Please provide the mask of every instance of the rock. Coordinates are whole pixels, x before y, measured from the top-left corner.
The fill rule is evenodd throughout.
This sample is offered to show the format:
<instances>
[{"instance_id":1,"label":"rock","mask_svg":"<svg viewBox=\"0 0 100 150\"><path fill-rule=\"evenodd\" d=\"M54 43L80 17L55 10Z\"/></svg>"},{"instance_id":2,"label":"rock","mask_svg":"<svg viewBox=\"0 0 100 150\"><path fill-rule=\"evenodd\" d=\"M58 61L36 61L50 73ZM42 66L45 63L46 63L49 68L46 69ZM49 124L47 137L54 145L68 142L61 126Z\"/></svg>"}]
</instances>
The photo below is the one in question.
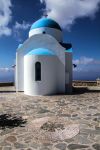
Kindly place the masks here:
<instances>
[{"instance_id":1,"label":"rock","mask_svg":"<svg viewBox=\"0 0 100 150\"><path fill-rule=\"evenodd\" d=\"M74 150L79 149L88 148L90 146L86 145L74 144L69 144L68 146L69 150Z\"/></svg>"},{"instance_id":2,"label":"rock","mask_svg":"<svg viewBox=\"0 0 100 150\"><path fill-rule=\"evenodd\" d=\"M100 144L95 143L92 147L96 150L100 150Z\"/></svg>"},{"instance_id":3,"label":"rock","mask_svg":"<svg viewBox=\"0 0 100 150\"><path fill-rule=\"evenodd\" d=\"M55 146L55 147L61 150L66 150L66 146L67 147L65 143L60 143L56 145Z\"/></svg>"},{"instance_id":4,"label":"rock","mask_svg":"<svg viewBox=\"0 0 100 150\"><path fill-rule=\"evenodd\" d=\"M4 140L11 142L11 143L15 143L17 140L15 136L9 136Z\"/></svg>"}]
</instances>

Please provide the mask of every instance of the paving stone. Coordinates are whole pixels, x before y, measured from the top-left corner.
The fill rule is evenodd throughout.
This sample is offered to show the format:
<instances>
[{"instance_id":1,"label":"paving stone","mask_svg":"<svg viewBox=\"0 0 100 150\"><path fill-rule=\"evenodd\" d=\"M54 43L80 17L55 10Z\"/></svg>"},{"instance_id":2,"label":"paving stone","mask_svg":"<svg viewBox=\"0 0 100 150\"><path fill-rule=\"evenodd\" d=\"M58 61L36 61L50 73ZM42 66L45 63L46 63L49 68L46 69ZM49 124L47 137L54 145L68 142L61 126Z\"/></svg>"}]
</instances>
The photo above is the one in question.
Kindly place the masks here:
<instances>
[{"instance_id":1,"label":"paving stone","mask_svg":"<svg viewBox=\"0 0 100 150\"><path fill-rule=\"evenodd\" d=\"M3 150L12 150L12 148L10 147L4 147Z\"/></svg>"},{"instance_id":2,"label":"paving stone","mask_svg":"<svg viewBox=\"0 0 100 150\"><path fill-rule=\"evenodd\" d=\"M39 114L44 113L50 112L50 111L46 109L42 109L37 113L41 113Z\"/></svg>"},{"instance_id":3,"label":"paving stone","mask_svg":"<svg viewBox=\"0 0 100 150\"><path fill-rule=\"evenodd\" d=\"M97 109L97 107L93 106L89 106L89 109Z\"/></svg>"},{"instance_id":4,"label":"paving stone","mask_svg":"<svg viewBox=\"0 0 100 150\"><path fill-rule=\"evenodd\" d=\"M80 136L76 137L74 141L76 142L74 143L79 143L83 145L83 144L88 145L86 144L91 144L92 143L89 139L88 140L86 136L80 135L82 136L78 135Z\"/></svg>"},{"instance_id":5,"label":"paving stone","mask_svg":"<svg viewBox=\"0 0 100 150\"><path fill-rule=\"evenodd\" d=\"M84 133L89 135L90 134L100 134L100 130L87 129L82 129L81 128L80 133Z\"/></svg>"},{"instance_id":6,"label":"paving stone","mask_svg":"<svg viewBox=\"0 0 100 150\"><path fill-rule=\"evenodd\" d=\"M93 146L94 149L96 150L100 150L100 144L95 143Z\"/></svg>"},{"instance_id":7,"label":"paving stone","mask_svg":"<svg viewBox=\"0 0 100 150\"><path fill-rule=\"evenodd\" d=\"M100 116L100 113L97 113L92 116Z\"/></svg>"},{"instance_id":8,"label":"paving stone","mask_svg":"<svg viewBox=\"0 0 100 150\"><path fill-rule=\"evenodd\" d=\"M96 130L100 130L100 127L96 126L95 127Z\"/></svg>"},{"instance_id":9,"label":"paving stone","mask_svg":"<svg viewBox=\"0 0 100 150\"><path fill-rule=\"evenodd\" d=\"M100 122L100 112L99 108L100 104L100 94L96 93L88 93L73 95L69 95L41 96L37 96L33 97L27 96L22 93L10 93L10 94L6 92L7 93L0 93L0 97L3 97L3 100L0 100L0 109L2 114L6 114L11 113L15 114L17 116L22 116L23 119L27 119L28 120L26 125L24 128L18 127L10 129L6 128L5 130L0 130L0 150L4 147L8 148L12 146L16 147L11 149L14 150L16 149L21 150L40 150L38 149L47 150L45 149L54 150L61 150L65 148L65 150L77 150L77 146L79 150L100 150L99 143L100 145L100 128L98 123ZM57 143L53 141L42 141L36 142L39 140L34 138L34 133L27 128L27 126L32 120L33 119L40 118L45 116L49 117L54 116L62 117L66 118L66 121L70 121L72 120L79 123L80 125L80 131L79 135L71 139L65 140L63 142L59 141ZM14 136L17 140L13 140L15 139L10 136ZM57 146L58 144L59 148L55 147L55 145ZM68 149L67 145L69 145ZM7 139L8 137L8 140L4 140ZM1 91L1 86L0 89ZM92 147L90 146L93 145Z\"/></svg>"},{"instance_id":10,"label":"paving stone","mask_svg":"<svg viewBox=\"0 0 100 150\"><path fill-rule=\"evenodd\" d=\"M17 140L15 136L9 136L4 140L11 142L11 143L15 143Z\"/></svg>"},{"instance_id":11,"label":"paving stone","mask_svg":"<svg viewBox=\"0 0 100 150\"><path fill-rule=\"evenodd\" d=\"M56 103L60 106L65 106L67 104L63 102L61 102Z\"/></svg>"},{"instance_id":12,"label":"paving stone","mask_svg":"<svg viewBox=\"0 0 100 150\"><path fill-rule=\"evenodd\" d=\"M72 117L77 117L79 115L77 114L73 114Z\"/></svg>"},{"instance_id":13,"label":"paving stone","mask_svg":"<svg viewBox=\"0 0 100 150\"><path fill-rule=\"evenodd\" d=\"M16 142L15 144L14 142L14 146L16 149L21 148L27 148L27 146L21 143Z\"/></svg>"},{"instance_id":14,"label":"paving stone","mask_svg":"<svg viewBox=\"0 0 100 150\"><path fill-rule=\"evenodd\" d=\"M74 139L72 138L70 139L66 139L65 142L69 143L74 142Z\"/></svg>"},{"instance_id":15,"label":"paving stone","mask_svg":"<svg viewBox=\"0 0 100 150\"><path fill-rule=\"evenodd\" d=\"M13 132L15 130L13 129L4 129L6 130L2 130L0 134L1 136L6 135Z\"/></svg>"},{"instance_id":16,"label":"paving stone","mask_svg":"<svg viewBox=\"0 0 100 150\"><path fill-rule=\"evenodd\" d=\"M50 148L46 147L42 147L38 150L52 150Z\"/></svg>"},{"instance_id":17,"label":"paving stone","mask_svg":"<svg viewBox=\"0 0 100 150\"><path fill-rule=\"evenodd\" d=\"M0 146L11 146L11 144L5 141L1 142L0 141Z\"/></svg>"},{"instance_id":18,"label":"paving stone","mask_svg":"<svg viewBox=\"0 0 100 150\"><path fill-rule=\"evenodd\" d=\"M60 114L63 115L65 117L69 117L70 119L71 115L72 114Z\"/></svg>"},{"instance_id":19,"label":"paving stone","mask_svg":"<svg viewBox=\"0 0 100 150\"><path fill-rule=\"evenodd\" d=\"M74 144L69 144L68 147L70 150L74 150L79 149L88 148L90 146L86 145Z\"/></svg>"},{"instance_id":20,"label":"paving stone","mask_svg":"<svg viewBox=\"0 0 100 150\"><path fill-rule=\"evenodd\" d=\"M48 143L43 143L44 146L52 146L54 144Z\"/></svg>"},{"instance_id":21,"label":"paving stone","mask_svg":"<svg viewBox=\"0 0 100 150\"><path fill-rule=\"evenodd\" d=\"M87 114L87 116L92 116L92 114Z\"/></svg>"},{"instance_id":22,"label":"paving stone","mask_svg":"<svg viewBox=\"0 0 100 150\"><path fill-rule=\"evenodd\" d=\"M100 121L100 118L94 118L93 121L98 121L96 122Z\"/></svg>"},{"instance_id":23,"label":"paving stone","mask_svg":"<svg viewBox=\"0 0 100 150\"><path fill-rule=\"evenodd\" d=\"M95 139L97 143L100 142L100 135L97 135L95 138Z\"/></svg>"},{"instance_id":24,"label":"paving stone","mask_svg":"<svg viewBox=\"0 0 100 150\"><path fill-rule=\"evenodd\" d=\"M66 150L67 145L64 143L59 143L56 145L54 146L60 150Z\"/></svg>"},{"instance_id":25,"label":"paving stone","mask_svg":"<svg viewBox=\"0 0 100 150\"><path fill-rule=\"evenodd\" d=\"M31 147L35 149L38 149L36 148L40 147L40 145L34 142L30 144Z\"/></svg>"}]
</instances>

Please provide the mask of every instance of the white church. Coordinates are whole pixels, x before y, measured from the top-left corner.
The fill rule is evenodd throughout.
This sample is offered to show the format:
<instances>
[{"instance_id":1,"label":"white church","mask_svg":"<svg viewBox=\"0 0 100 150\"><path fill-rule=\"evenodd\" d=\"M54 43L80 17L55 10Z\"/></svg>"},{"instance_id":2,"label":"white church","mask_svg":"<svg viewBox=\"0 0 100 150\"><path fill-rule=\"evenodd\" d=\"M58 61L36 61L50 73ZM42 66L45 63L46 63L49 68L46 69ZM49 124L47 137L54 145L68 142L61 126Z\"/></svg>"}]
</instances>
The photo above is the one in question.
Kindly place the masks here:
<instances>
[{"instance_id":1,"label":"white church","mask_svg":"<svg viewBox=\"0 0 100 150\"><path fill-rule=\"evenodd\" d=\"M57 24L54 20L47 18L42 18L34 23L31 27L30 31L29 32L29 37L24 43L19 45L16 52L16 58L15 77L15 81L16 91L24 91L24 93L31 96L38 95L46 95L59 94L68 93L72 91L72 48L71 44L65 43L63 41L63 33L58 23Z\"/></svg>"}]
</instances>

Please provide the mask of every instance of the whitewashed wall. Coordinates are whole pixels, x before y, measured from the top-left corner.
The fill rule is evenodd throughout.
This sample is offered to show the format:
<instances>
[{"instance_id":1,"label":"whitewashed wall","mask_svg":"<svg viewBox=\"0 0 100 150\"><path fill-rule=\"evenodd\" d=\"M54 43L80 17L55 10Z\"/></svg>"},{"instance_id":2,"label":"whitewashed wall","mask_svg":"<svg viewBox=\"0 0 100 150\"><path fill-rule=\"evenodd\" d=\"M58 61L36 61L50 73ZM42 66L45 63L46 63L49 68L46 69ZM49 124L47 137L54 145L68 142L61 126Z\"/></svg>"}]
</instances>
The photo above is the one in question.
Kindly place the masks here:
<instances>
[{"instance_id":1,"label":"whitewashed wall","mask_svg":"<svg viewBox=\"0 0 100 150\"><path fill-rule=\"evenodd\" d=\"M56 39L51 36L47 34L37 34L39 35L35 35L31 37L23 43L22 47L17 50L16 59L16 80L17 78L16 83L16 90L19 91L24 91L24 56L29 52L34 49L39 48L45 48L50 50L54 52L57 56L61 65L63 71L62 72L63 82L63 83L65 87L64 81L65 83L65 48L62 47Z\"/></svg>"},{"instance_id":2,"label":"whitewashed wall","mask_svg":"<svg viewBox=\"0 0 100 150\"><path fill-rule=\"evenodd\" d=\"M28 95L47 95L57 93L57 85L58 87L57 78L58 74L57 73L57 58L54 56L49 56L45 55L47 56L39 55L40 56L32 55L27 55L25 56L24 57L24 93ZM41 81L35 81L35 64L36 62L40 62L41 64Z\"/></svg>"},{"instance_id":3,"label":"whitewashed wall","mask_svg":"<svg viewBox=\"0 0 100 150\"><path fill-rule=\"evenodd\" d=\"M40 28L35 29L31 30L30 29L29 36L30 37L37 34L42 34L45 30L46 34L48 34L54 37L57 41L62 42L63 38L62 37L62 31L61 31L57 29L45 27L42 27Z\"/></svg>"}]
</instances>

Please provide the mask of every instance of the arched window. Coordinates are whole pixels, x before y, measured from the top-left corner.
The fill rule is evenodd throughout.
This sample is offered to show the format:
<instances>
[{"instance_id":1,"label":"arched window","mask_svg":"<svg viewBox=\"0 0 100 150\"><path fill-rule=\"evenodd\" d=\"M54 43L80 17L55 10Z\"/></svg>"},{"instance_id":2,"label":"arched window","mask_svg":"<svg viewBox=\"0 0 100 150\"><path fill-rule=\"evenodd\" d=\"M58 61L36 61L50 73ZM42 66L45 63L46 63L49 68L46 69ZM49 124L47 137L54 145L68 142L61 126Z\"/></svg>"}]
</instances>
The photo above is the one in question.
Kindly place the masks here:
<instances>
[{"instance_id":1,"label":"arched window","mask_svg":"<svg viewBox=\"0 0 100 150\"><path fill-rule=\"evenodd\" d=\"M41 81L41 63L40 62L36 62L35 65L35 81Z\"/></svg>"}]
</instances>

